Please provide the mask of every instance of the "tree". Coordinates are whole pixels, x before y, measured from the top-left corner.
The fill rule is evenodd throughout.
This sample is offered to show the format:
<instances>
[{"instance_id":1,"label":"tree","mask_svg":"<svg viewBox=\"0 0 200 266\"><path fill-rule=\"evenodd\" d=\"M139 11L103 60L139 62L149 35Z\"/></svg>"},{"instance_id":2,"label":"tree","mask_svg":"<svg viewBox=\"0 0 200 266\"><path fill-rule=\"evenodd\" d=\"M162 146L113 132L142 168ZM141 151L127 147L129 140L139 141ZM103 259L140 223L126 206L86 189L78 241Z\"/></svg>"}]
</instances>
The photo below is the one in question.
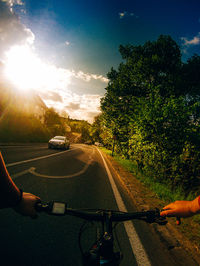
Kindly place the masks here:
<instances>
[{"instance_id":1,"label":"tree","mask_svg":"<svg viewBox=\"0 0 200 266\"><path fill-rule=\"evenodd\" d=\"M94 121L91 127L90 133L91 137L93 140L93 142L100 142L101 144L102 140L101 136L102 132L102 115L99 115L95 117L94 120Z\"/></svg>"},{"instance_id":2,"label":"tree","mask_svg":"<svg viewBox=\"0 0 200 266\"><path fill-rule=\"evenodd\" d=\"M200 56L199 56L195 54L195 55L188 59L187 63L184 63L182 67L181 74L181 78L182 76L179 86L181 87L185 94L187 94L193 97L200 97Z\"/></svg>"},{"instance_id":3,"label":"tree","mask_svg":"<svg viewBox=\"0 0 200 266\"><path fill-rule=\"evenodd\" d=\"M59 135L65 135L66 131L65 122L61 118L58 113L53 109L55 108L50 108L45 112L44 119L44 123L51 133L52 136Z\"/></svg>"},{"instance_id":4,"label":"tree","mask_svg":"<svg viewBox=\"0 0 200 266\"><path fill-rule=\"evenodd\" d=\"M199 130L200 114L199 90L200 86L200 57L195 55L183 64L181 60L181 53L179 47L171 37L161 35L156 41L152 42L148 41L143 46L121 45L119 49L124 61L119 66L117 70L112 68L108 75L109 81L105 95L101 100L102 120L105 136L111 140L114 135L116 139L117 152L126 157L136 161L139 167L162 182L167 182L175 189L177 185L182 187L185 191L193 186L197 183L200 170L196 165L196 161L200 162L200 154L199 150L200 144ZM192 157L188 161L188 154Z\"/></svg>"}]
</instances>

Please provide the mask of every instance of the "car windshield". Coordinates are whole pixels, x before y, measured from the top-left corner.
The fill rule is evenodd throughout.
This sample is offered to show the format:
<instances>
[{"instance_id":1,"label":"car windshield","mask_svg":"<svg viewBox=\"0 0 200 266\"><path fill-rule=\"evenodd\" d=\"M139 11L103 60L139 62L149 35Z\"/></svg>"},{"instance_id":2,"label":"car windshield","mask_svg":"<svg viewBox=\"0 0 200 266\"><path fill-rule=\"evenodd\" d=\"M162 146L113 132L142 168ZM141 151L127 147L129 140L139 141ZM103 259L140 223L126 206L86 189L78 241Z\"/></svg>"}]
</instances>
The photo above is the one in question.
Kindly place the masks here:
<instances>
[{"instance_id":1,"label":"car windshield","mask_svg":"<svg viewBox=\"0 0 200 266\"><path fill-rule=\"evenodd\" d=\"M56 136L55 138L54 136L54 139L59 140L65 140L65 137L60 136Z\"/></svg>"}]
</instances>

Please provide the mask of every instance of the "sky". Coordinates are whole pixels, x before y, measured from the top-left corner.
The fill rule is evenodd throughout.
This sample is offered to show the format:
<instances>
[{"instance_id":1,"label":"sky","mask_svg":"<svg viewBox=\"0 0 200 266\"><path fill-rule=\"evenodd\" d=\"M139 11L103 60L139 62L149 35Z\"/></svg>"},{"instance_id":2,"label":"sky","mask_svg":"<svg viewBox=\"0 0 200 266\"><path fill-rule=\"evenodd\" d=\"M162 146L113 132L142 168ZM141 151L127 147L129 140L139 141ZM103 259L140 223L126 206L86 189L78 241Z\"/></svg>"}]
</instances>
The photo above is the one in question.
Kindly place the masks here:
<instances>
[{"instance_id":1,"label":"sky","mask_svg":"<svg viewBox=\"0 0 200 266\"><path fill-rule=\"evenodd\" d=\"M49 107L53 107L58 111L65 111L71 118L88 120L91 124L94 118L100 111L100 100L105 93L108 80L106 75L112 67L117 68L122 60L118 50L120 44L142 45L147 41L155 41L162 34L171 36L180 46L183 61L185 61L195 53L200 54L200 0L115 0L83 0L0 0L0 62L5 66L5 76L20 90L24 91L35 90Z\"/></svg>"}]
</instances>

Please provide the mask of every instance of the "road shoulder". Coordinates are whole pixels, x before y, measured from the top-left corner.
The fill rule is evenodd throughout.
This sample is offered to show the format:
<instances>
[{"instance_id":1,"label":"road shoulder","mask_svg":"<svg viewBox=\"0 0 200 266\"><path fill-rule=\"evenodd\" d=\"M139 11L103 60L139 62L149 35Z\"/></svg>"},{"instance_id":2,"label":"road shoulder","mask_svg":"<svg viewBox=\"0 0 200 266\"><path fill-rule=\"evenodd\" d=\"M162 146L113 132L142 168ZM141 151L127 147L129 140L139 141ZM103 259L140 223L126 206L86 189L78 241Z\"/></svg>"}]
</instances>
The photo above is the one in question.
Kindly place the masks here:
<instances>
[{"instance_id":1,"label":"road shoulder","mask_svg":"<svg viewBox=\"0 0 200 266\"><path fill-rule=\"evenodd\" d=\"M156 234L158 236L162 243L169 251L172 256L177 258L177 265L200 265L200 252L199 247L196 240L188 239L184 234L185 227L189 227L192 222L186 218L183 222L181 226L177 226L174 218L170 218L172 219L168 219L168 224L165 226L160 226L156 224L152 225L151 226L152 233ZM132 174L126 170L110 156L104 153L103 154L107 161L109 166L114 172L123 187L128 193L134 205L137 206L138 210L146 210L158 207L160 209L167 204L158 198L157 195L150 190L145 186ZM199 228L193 228L196 230L200 229L200 225Z\"/></svg>"}]
</instances>

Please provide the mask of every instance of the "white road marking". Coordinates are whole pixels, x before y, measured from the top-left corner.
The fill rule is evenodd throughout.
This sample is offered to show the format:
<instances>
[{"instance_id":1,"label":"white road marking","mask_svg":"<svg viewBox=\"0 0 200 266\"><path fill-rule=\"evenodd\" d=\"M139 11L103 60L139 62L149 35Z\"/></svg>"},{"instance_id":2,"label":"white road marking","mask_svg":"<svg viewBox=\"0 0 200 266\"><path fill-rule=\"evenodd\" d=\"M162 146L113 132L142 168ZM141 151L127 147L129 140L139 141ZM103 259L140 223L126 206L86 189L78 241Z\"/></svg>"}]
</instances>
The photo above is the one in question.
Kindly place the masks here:
<instances>
[{"instance_id":1,"label":"white road marking","mask_svg":"<svg viewBox=\"0 0 200 266\"><path fill-rule=\"evenodd\" d=\"M138 264L139 265L146 266L150 266L151 264L147 254L140 240L135 228L134 227L132 222L130 221L126 221L128 222L124 222L124 226L129 239L132 250ZM127 212L127 211L126 207L118 190L111 173L105 160L100 150L98 149L97 149L101 156L111 185L117 204L120 211Z\"/></svg>"},{"instance_id":2,"label":"white road marking","mask_svg":"<svg viewBox=\"0 0 200 266\"><path fill-rule=\"evenodd\" d=\"M31 169L31 168L28 169L23 171L12 175L11 174L12 178L13 179L14 179L25 174L29 173Z\"/></svg>"},{"instance_id":3,"label":"white road marking","mask_svg":"<svg viewBox=\"0 0 200 266\"><path fill-rule=\"evenodd\" d=\"M78 176L82 174L86 171L93 161L93 157L92 157L94 153L94 149L93 148L92 153L89 157L89 159L85 165L80 171L73 174L60 176L54 176L37 173L35 170L37 169L34 167L32 167L28 169L13 175L12 176L13 179L28 173L30 173L36 176L44 178L70 178Z\"/></svg>"},{"instance_id":4,"label":"white road marking","mask_svg":"<svg viewBox=\"0 0 200 266\"><path fill-rule=\"evenodd\" d=\"M22 161L12 163L8 164L6 164L6 167L9 167L22 164L38 160L44 159L46 158L55 156L60 155L64 153L72 151L77 149L78 148L73 148L75 149L71 149L66 151L61 152L48 155L43 156L30 159Z\"/></svg>"},{"instance_id":5,"label":"white road marking","mask_svg":"<svg viewBox=\"0 0 200 266\"><path fill-rule=\"evenodd\" d=\"M82 174L87 170L89 166L92 162L92 160L89 160L85 166L84 165L83 169L78 172L77 172L73 174L61 176L52 176L38 173L34 170L37 169L33 167L30 169L29 170L30 173L36 176L44 178L61 178L59 179L66 178L70 178L78 176Z\"/></svg>"}]
</instances>

